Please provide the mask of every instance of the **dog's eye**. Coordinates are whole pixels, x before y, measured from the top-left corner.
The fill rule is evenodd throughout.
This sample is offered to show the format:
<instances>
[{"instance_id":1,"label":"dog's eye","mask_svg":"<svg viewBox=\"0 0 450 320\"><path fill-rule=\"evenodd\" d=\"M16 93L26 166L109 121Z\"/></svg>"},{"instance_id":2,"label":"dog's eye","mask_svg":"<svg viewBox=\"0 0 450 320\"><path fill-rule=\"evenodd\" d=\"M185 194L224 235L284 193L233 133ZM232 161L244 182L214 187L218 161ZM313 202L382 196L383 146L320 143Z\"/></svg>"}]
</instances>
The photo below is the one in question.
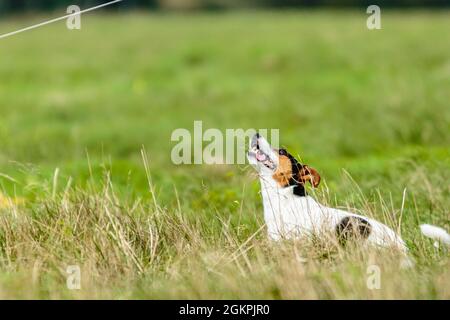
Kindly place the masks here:
<instances>
[{"instance_id":1,"label":"dog's eye","mask_svg":"<svg viewBox=\"0 0 450 320\"><path fill-rule=\"evenodd\" d=\"M284 149L279 149L279 155L287 155L287 151Z\"/></svg>"}]
</instances>

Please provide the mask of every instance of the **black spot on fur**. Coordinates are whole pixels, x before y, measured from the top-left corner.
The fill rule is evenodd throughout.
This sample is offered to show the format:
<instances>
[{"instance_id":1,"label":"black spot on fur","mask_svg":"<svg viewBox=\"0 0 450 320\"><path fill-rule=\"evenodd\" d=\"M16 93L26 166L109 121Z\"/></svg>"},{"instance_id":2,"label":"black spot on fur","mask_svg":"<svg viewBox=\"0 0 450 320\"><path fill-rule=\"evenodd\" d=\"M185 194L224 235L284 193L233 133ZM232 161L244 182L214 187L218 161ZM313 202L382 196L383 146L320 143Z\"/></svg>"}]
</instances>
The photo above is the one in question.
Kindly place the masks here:
<instances>
[{"instance_id":1,"label":"black spot on fur","mask_svg":"<svg viewBox=\"0 0 450 320\"><path fill-rule=\"evenodd\" d=\"M300 184L296 184L293 189L294 196L295 195L303 197L306 196L306 192L304 186Z\"/></svg>"},{"instance_id":2,"label":"black spot on fur","mask_svg":"<svg viewBox=\"0 0 450 320\"><path fill-rule=\"evenodd\" d=\"M294 186L293 191L294 195L301 196L303 197L307 195L304 185L298 180L298 175L300 171L303 167L303 165L298 162L291 154L287 153L287 155L291 161L292 169L292 177L289 181L288 187L289 186Z\"/></svg>"},{"instance_id":3,"label":"black spot on fur","mask_svg":"<svg viewBox=\"0 0 450 320\"><path fill-rule=\"evenodd\" d=\"M346 216L348 217L343 218L340 222L336 227L336 233L339 241L343 246L348 240L363 239L367 239L371 232L372 227L368 221L362 218L358 217L350 216Z\"/></svg>"}]
</instances>

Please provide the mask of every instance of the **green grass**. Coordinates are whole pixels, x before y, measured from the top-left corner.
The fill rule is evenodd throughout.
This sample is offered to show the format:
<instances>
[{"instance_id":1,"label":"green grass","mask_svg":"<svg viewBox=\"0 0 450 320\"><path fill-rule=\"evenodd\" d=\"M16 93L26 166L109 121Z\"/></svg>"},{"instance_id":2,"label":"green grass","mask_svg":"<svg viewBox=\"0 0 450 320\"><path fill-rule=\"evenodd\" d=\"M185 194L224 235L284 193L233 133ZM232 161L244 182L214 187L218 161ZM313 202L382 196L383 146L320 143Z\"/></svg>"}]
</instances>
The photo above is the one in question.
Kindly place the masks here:
<instances>
[{"instance_id":1,"label":"green grass","mask_svg":"<svg viewBox=\"0 0 450 320\"><path fill-rule=\"evenodd\" d=\"M0 298L419 298L450 299L449 251L437 250L419 234L419 223L433 223L449 229L450 105L450 12L383 12L381 31L367 31L364 11L310 12L256 12L190 15L154 15L137 13L116 15L89 14L82 17L82 31L68 31L62 22L0 41L0 191ZM203 120L203 128L280 128L280 142L320 172L325 181L316 196L334 206L348 207L396 225L401 222L402 234L418 264L410 271L398 271L394 257L385 252L351 251L314 241L274 244L265 239L259 186L251 169L245 166L175 166L170 162L171 132L178 127L192 129L194 120ZM0 21L1 34L46 19L42 16L22 16ZM82 268L82 290L66 290L66 266L76 264ZM378 264L382 271L381 290L369 290L366 286L368 264ZM152 177L150 188L140 148L145 148Z\"/></svg>"}]
</instances>

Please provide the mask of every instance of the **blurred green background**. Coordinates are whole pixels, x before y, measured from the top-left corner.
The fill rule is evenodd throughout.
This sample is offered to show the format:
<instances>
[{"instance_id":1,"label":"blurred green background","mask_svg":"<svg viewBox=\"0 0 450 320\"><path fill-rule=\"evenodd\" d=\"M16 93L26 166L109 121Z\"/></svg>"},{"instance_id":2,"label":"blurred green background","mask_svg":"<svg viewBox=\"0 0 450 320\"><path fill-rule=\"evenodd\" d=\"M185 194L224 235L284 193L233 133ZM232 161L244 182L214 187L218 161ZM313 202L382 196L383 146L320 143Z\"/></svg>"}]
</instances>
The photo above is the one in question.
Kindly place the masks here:
<instances>
[{"instance_id":1,"label":"blurred green background","mask_svg":"<svg viewBox=\"0 0 450 320\"><path fill-rule=\"evenodd\" d=\"M82 29L69 31L62 22L0 40L0 75L0 182L3 193L33 199L52 186L54 169L60 168L59 188L63 189L70 178L75 185L84 186L92 175L99 182L107 169L111 171L115 188L132 197L147 195L147 184L140 152L142 145L147 151L159 198L169 206L175 202L172 188L177 187L184 206L212 213L212 206L235 212L235 202L247 196L250 208L260 205L257 194L258 186L245 166L174 166L169 158L174 143L170 141L171 133L178 128L192 129L194 120L203 120L203 128L269 128L280 129L280 143L319 171L338 202L352 196L350 186L343 183L342 169L349 171L365 193L375 195L376 190L394 194L394 202L400 203L404 187L423 200L424 221L435 214L437 208L429 205L421 174L436 183L439 193L448 200L450 99L450 26L449 10L386 10L382 9L382 30L369 31L366 27L367 14L364 9L195 12L186 14L139 11L123 12L100 11L82 16ZM3 16L0 25L0 32L5 33L49 18L45 13ZM253 191L244 196L242 189L249 184ZM445 215L439 212L440 222L446 224Z\"/></svg>"},{"instance_id":2,"label":"blurred green background","mask_svg":"<svg viewBox=\"0 0 450 320\"><path fill-rule=\"evenodd\" d=\"M396 8L381 7L382 30L367 30L365 2L346 9L317 5L334 1L303 1L301 9L292 7L296 2L245 1L243 10L238 10L238 1L165 1L151 2L125 1L120 5L81 15L81 30L67 30L65 20L0 40L0 177L1 259L0 297L59 297L75 293L60 291L65 284L64 263L91 256L93 263L87 274L98 274L98 280L86 288L83 297L95 297L103 285L113 297L247 297L256 295L266 298L286 297L276 291L292 282L291 273L285 273L285 281L273 286L277 268L269 262L258 263L263 278L240 278L234 264L226 277L214 272L219 256L234 256L255 234L263 241L263 212L256 173L246 165L173 165L171 133L178 128L193 129L194 120L203 120L203 128L280 129L280 144L320 172L324 181L313 196L324 203L385 220L387 216L401 224L401 234L421 266L411 273L382 274L390 289L378 291L381 298L448 298L448 263L440 258L448 256L422 237L417 224L430 223L449 229L450 185L450 10L442 8L417 8L405 10L399 0ZM131 260L98 259L88 240L102 234L111 237L102 217L102 212L93 204L92 210L81 211L90 197L112 202L122 229L128 232L130 241L142 264L149 267L144 277L132 270L122 273L116 268L128 265ZM0 35L65 14L66 1L1 1ZM336 269L326 264L309 275L321 297L353 297L359 276L350 276L344 286L336 276ZM165 214L159 229L163 238L157 262L148 260L148 247L137 238L143 219L154 222L160 211ZM146 150L156 193L150 192L140 149ZM330 288L345 288L345 294L330 294L323 285L329 275L336 283ZM299 256L286 257L282 250L275 264L294 270L286 262ZM114 255L118 243L108 241L99 251ZM296 298L312 292L308 287L292 287ZM228 244L223 230L231 230L236 236ZM102 1L79 2L83 9ZM187 235L196 233L200 242L191 241ZM206 261L212 261L200 269L191 266ZM153 194L160 209L153 213ZM86 222L78 232L78 216ZM125 286L108 280L120 279ZM50 210L55 202L58 210Z\"/></svg>"}]
</instances>

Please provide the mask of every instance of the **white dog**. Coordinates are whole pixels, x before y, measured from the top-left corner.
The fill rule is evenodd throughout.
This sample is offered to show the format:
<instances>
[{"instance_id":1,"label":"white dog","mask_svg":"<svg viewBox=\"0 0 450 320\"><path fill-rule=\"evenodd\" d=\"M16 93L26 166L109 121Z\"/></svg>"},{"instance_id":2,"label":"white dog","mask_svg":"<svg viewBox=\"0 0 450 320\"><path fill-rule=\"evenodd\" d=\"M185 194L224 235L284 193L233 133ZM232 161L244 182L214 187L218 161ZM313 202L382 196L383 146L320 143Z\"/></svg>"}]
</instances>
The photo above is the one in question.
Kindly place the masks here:
<instances>
[{"instance_id":1,"label":"white dog","mask_svg":"<svg viewBox=\"0 0 450 320\"><path fill-rule=\"evenodd\" d=\"M406 254L407 250L405 243L391 228L375 220L349 212L324 206L320 204L313 198L306 193L304 184L308 182L315 188L320 184L320 176L317 171L310 167L300 163L284 149L275 149L260 135L256 134L252 140L248 156L249 162L255 167L259 174L263 201L265 224L266 222L269 238L276 240L297 237L306 235L333 236L342 244L351 239L385 247L395 247Z\"/></svg>"}]
</instances>

